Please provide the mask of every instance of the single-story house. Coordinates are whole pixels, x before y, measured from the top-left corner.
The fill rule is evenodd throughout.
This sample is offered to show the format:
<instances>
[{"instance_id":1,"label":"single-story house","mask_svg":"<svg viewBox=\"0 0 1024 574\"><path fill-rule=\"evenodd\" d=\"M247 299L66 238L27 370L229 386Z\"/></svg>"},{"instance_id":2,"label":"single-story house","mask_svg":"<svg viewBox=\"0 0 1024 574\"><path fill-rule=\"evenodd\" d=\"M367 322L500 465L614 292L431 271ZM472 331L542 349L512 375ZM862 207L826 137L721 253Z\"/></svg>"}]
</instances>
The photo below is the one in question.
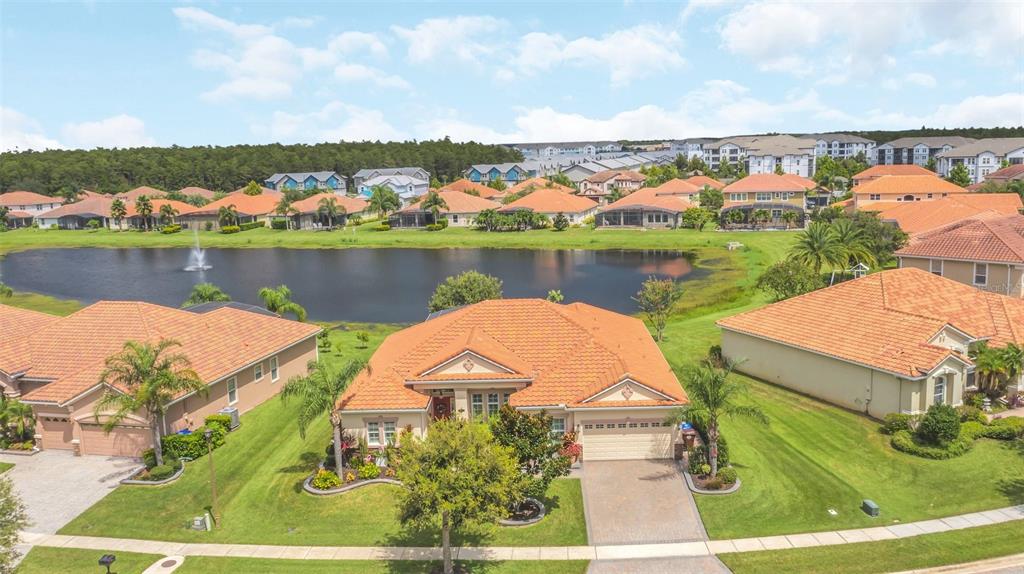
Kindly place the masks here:
<instances>
[{"instance_id":1,"label":"single-story house","mask_svg":"<svg viewBox=\"0 0 1024 574\"><path fill-rule=\"evenodd\" d=\"M988 174L984 178L984 182L993 182L999 184L1006 184L1012 181L1017 181L1024 180L1024 163L1020 163L1011 165Z\"/></svg>"},{"instance_id":2,"label":"single-story house","mask_svg":"<svg viewBox=\"0 0 1024 574\"><path fill-rule=\"evenodd\" d=\"M532 191L541 188L551 188L556 189L565 193L576 193L575 189L554 182L544 177L533 177L520 182L502 192L505 195L511 195L526 191Z\"/></svg>"},{"instance_id":3,"label":"single-story house","mask_svg":"<svg viewBox=\"0 0 1024 574\"><path fill-rule=\"evenodd\" d=\"M579 195L590 198L601 203L606 203L608 197L613 191L617 190L624 194L632 193L642 187L646 179L641 173L631 170L604 170L591 175L579 182Z\"/></svg>"},{"instance_id":4,"label":"single-story house","mask_svg":"<svg viewBox=\"0 0 1024 574\"><path fill-rule=\"evenodd\" d=\"M278 191L295 190L327 190L345 192L347 184L345 178L333 171L319 171L315 172L304 172L276 173L263 181L268 188Z\"/></svg>"},{"instance_id":5,"label":"single-story house","mask_svg":"<svg viewBox=\"0 0 1024 574\"><path fill-rule=\"evenodd\" d=\"M939 177L936 173L922 166L913 164L880 164L868 168L854 175L852 178L854 187L869 182L884 176L913 176L911 175Z\"/></svg>"},{"instance_id":6,"label":"single-story house","mask_svg":"<svg viewBox=\"0 0 1024 574\"><path fill-rule=\"evenodd\" d=\"M164 205L170 205L178 214L171 218L171 223L176 223L181 215L187 214L197 209L193 206L176 200L162 199L150 199L152 209L148 224L151 228L157 226L161 220L161 210ZM125 200L126 215L121 224L121 229L130 228L140 229L147 226L147 223L138 211L136 202ZM112 217L109 221L111 228L116 228L117 224Z\"/></svg>"},{"instance_id":7,"label":"single-story house","mask_svg":"<svg viewBox=\"0 0 1024 574\"><path fill-rule=\"evenodd\" d=\"M1010 193L970 193L954 195L932 201L910 202L875 202L861 208L862 211L875 212L882 221L894 224L907 233L912 235L936 229L958 221L984 213L993 213L1007 215L1015 215L1024 207L1019 195Z\"/></svg>"},{"instance_id":8,"label":"single-story house","mask_svg":"<svg viewBox=\"0 0 1024 574\"><path fill-rule=\"evenodd\" d=\"M462 227L471 226L480 212L489 209L498 209L503 206L495 201L472 195L459 191L450 191L442 189L437 192L438 196L447 204L447 208L440 208L439 213L443 219L447 219L448 225ZM435 223L432 211L421 207L423 198L401 209L390 216L390 226L395 227L422 227Z\"/></svg>"},{"instance_id":9,"label":"single-story house","mask_svg":"<svg viewBox=\"0 0 1024 574\"><path fill-rule=\"evenodd\" d=\"M429 188L429 180L417 178L400 174L398 175L383 175L364 180L358 187L358 194L365 198L369 198L372 194L372 188L379 185L390 189L396 193L403 202L407 202L415 198L426 194Z\"/></svg>"},{"instance_id":10,"label":"single-story house","mask_svg":"<svg viewBox=\"0 0 1024 574\"><path fill-rule=\"evenodd\" d=\"M42 228L48 228L56 226L62 229L85 229L90 221L95 220L99 222L102 227L111 227L110 212L113 196L93 194L73 203L66 204L37 216L36 219Z\"/></svg>"},{"instance_id":11,"label":"single-story house","mask_svg":"<svg viewBox=\"0 0 1024 574\"><path fill-rule=\"evenodd\" d=\"M540 188L517 200L505 205L499 210L506 213L518 210L527 210L546 215L553 219L561 212L572 224L581 223L586 217L597 214L598 203L590 199L563 192L553 188Z\"/></svg>"},{"instance_id":12,"label":"single-story house","mask_svg":"<svg viewBox=\"0 0 1024 574\"><path fill-rule=\"evenodd\" d=\"M862 208L876 202L906 202L929 201L960 194L969 194L968 190L934 175L908 175L904 176L886 175L861 184L855 187L853 191L854 203L857 208Z\"/></svg>"},{"instance_id":13,"label":"single-story house","mask_svg":"<svg viewBox=\"0 0 1024 574\"><path fill-rule=\"evenodd\" d=\"M425 180L429 182L431 176L427 170L421 167L395 167L393 168L366 168L358 170L353 176L354 187L358 190L366 180L381 176L392 175L402 175L411 177L420 180Z\"/></svg>"},{"instance_id":14,"label":"single-story house","mask_svg":"<svg viewBox=\"0 0 1024 574\"><path fill-rule=\"evenodd\" d=\"M907 246L896 252L900 267L913 267L984 290L1015 297L1024 297L1024 215L1002 215L990 212L986 212L928 232L915 235Z\"/></svg>"},{"instance_id":15,"label":"single-story house","mask_svg":"<svg viewBox=\"0 0 1024 574\"><path fill-rule=\"evenodd\" d=\"M205 188L193 186L185 187L179 190L179 193L187 197L197 196L205 199L208 201L214 201L216 194L216 192Z\"/></svg>"},{"instance_id":16,"label":"single-story house","mask_svg":"<svg viewBox=\"0 0 1024 574\"><path fill-rule=\"evenodd\" d=\"M786 228L790 226L783 214L787 212L795 212L797 219L793 222L796 227L802 227L805 214L805 195L807 190L816 187L816 183L812 180L791 174L779 175L771 173L749 175L723 187L724 205L720 211L721 223L726 228L742 226L754 226L778 228ZM769 219L755 224L753 219L756 212L763 210L769 213ZM734 223L732 217L736 210L743 214L742 223Z\"/></svg>"},{"instance_id":17,"label":"single-story house","mask_svg":"<svg viewBox=\"0 0 1024 574\"><path fill-rule=\"evenodd\" d=\"M231 407L243 413L277 394L289 377L307 374L307 363L317 358L316 338L320 327L227 306L207 306L200 313L133 301L100 301L64 318L0 305L0 323L10 327L0 348L0 384L4 393L32 406L36 419L37 445L43 449L70 450L78 454L134 457L153 445L149 413L137 411L108 434L101 429L107 414L96 411L96 404L105 392L129 392L127 388L100 384L105 359L121 351L127 341L157 342L169 338L181 343L172 351L184 354L209 391L205 394L189 393L175 397L164 417L158 422L161 435L201 426L206 416Z\"/></svg>"},{"instance_id":18,"label":"single-story house","mask_svg":"<svg viewBox=\"0 0 1024 574\"><path fill-rule=\"evenodd\" d=\"M127 204L132 203L140 197L145 196L150 199L162 198L162 197L166 196L166 192L149 186L140 186L126 192L115 194L114 197L122 200Z\"/></svg>"},{"instance_id":19,"label":"single-story house","mask_svg":"<svg viewBox=\"0 0 1024 574\"><path fill-rule=\"evenodd\" d=\"M340 214L334 218L334 225L344 225L350 216L357 215L361 217L365 215L368 205L364 199L352 197L332 192L317 194L291 204L292 208L298 213L292 216L297 228L310 229L316 224L323 226L330 225L330 218L320 213L321 201L333 199Z\"/></svg>"},{"instance_id":20,"label":"single-story house","mask_svg":"<svg viewBox=\"0 0 1024 574\"><path fill-rule=\"evenodd\" d=\"M28 191L10 191L0 195L0 207L8 208L8 226L13 227L21 227L30 226L34 218L59 207L63 204L63 199L59 197L52 197Z\"/></svg>"},{"instance_id":21,"label":"single-story house","mask_svg":"<svg viewBox=\"0 0 1024 574\"><path fill-rule=\"evenodd\" d=\"M282 194L274 192L253 196L242 193L233 193L218 200L178 216L178 222L185 228L204 229L208 224L212 230L220 229L221 225L219 211L221 207L234 207L238 217L237 224L259 221L265 221L268 227L275 214L275 210L282 198Z\"/></svg>"},{"instance_id":22,"label":"single-story house","mask_svg":"<svg viewBox=\"0 0 1024 574\"><path fill-rule=\"evenodd\" d=\"M479 196L486 199L496 199L502 197L507 194L508 190L498 191L488 186L473 182L465 178L461 178L444 186L439 190L450 191L457 191Z\"/></svg>"},{"instance_id":23,"label":"single-story house","mask_svg":"<svg viewBox=\"0 0 1024 574\"><path fill-rule=\"evenodd\" d=\"M688 209L695 207L683 194L659 193L658 188L642 188L600 209L595 220L597 227L677 228L681 223L682 214Z\"/></svg>"},{"instance_id":24,"label":"single-story house","mask_svg":"<svg viewBox=\"0 0 1024 574\"><path fill-rule=\"evenodd\" d=\"M545 411L553 417L552 433L576 432L583 449L582 460L671 459L678 432L665 419L674 408L687 404L687 395L641 320L581 303L563 305L538 299L487 300L432 316L424 322L390 335L372 356L367 369L361 372L341 397L336 407L346 430L375 448L397 438L399 430L410 427L416 437L428 433L431 421L451 416L485 419L496 414L504 403L525 411Z\"/></svg>"},{"instance_id":25,"label":"single-story house","mask_svg":"<svg viewBox=\"0 0 1024 574\"><path fill-rule=\"evenodd\" d=\"M727 358L742 361L736 369L747 374L880 419L890 413L921 413L934 404L961 405L964 391L974 387L974 366L967 353L971 345L984 340L994 347L1024 343L1024 300L991 293L918 269L902 268L869 275L720 320L717 324L722 330L722 353ZM1010 393L1022 388L1020 379L1011 386ZM841 318L842 326L837 328L837 318Z\"/></svg>"}]
</instances>

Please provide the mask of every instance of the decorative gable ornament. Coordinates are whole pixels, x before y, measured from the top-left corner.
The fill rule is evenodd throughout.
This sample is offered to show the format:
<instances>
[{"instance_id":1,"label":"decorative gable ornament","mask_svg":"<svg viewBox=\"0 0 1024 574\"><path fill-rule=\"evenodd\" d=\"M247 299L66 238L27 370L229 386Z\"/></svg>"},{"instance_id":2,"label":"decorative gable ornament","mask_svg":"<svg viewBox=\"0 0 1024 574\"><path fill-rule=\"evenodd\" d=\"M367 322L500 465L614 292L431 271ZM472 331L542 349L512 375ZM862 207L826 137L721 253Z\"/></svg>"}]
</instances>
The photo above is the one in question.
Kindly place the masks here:
<instances>
[{"instance_id":1,"label":"decorative gable ornament","mask_svg":"<svg viewBox=\"0 0 1024 574\"><path fill-rule=\"evenodd\" d=\"M622 391L622 395L624 399L628 401L634 393L634 392L629 385L627 383Z\"/></svg>"},{"instance_id":2,"label":"decorative gable ornament","mask_svg":"<svg viewBox=\"0 0 1024 574\"><path fill-rule=\"evenodd\" d=\"M462 366L465 370L468 373L472 371L475 366L475 364L472 360L467 357L464 361L463 360Z\"/></svg>"}]
</instances>

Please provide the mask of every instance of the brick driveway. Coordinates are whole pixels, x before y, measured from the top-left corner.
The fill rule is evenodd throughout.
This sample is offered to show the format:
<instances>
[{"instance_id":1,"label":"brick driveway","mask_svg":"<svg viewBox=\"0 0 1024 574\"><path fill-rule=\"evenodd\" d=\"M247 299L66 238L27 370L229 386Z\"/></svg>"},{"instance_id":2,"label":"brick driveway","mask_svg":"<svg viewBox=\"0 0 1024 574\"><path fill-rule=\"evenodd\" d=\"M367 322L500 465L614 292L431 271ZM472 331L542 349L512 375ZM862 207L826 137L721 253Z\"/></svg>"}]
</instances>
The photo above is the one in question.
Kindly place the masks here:
<instances>
[{"instance_id":1,"label":"brick driveway","mask_svg":"<svg viewBox=\"0 0 1024 574\"><path fill-rule=\"evenodd\" d=\"M674 460L635 460L631 461L593 461L584 463L582 485L590 545L621 544L636 544L706 540L707 536L692 496Z\"/></svg>"}]
</instances>

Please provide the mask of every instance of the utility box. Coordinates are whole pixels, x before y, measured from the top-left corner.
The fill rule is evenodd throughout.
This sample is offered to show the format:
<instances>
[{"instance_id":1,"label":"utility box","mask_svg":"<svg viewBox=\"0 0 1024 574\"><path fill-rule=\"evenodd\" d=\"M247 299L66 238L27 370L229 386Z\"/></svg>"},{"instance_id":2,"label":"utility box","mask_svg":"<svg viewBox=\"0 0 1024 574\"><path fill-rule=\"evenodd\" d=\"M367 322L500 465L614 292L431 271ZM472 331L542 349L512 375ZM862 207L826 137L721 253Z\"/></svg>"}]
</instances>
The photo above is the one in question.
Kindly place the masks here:
<instances>
[{"instance_id":1,"label":"utility box","mask_svg":"<svg viewBox=\"0 0 1024 574\"><path fill-rule=\"evenodd\" d=\"M878 517L880 514L880 509L878 505L873 501L869 499L865 499L862 503L861 509L868 515L874 517Z\"/></svg>"},{"instance_id":2,"label":"utility box","mask_svg":"<svg viewBox=\"0 0 1024 574\"><path fill-rule=\"evenodd\" d=\"M218 414L223 414L231 416L230 430L234 430L240 426L240 417L238 409L234 407L227 407L220 410Z\"/></svg>"},{"instance_id":3,"label":"utility box","mask_svg":"<svg viewBox=\"0 0 1024 574\"><path fill-rule=\"evenodd\" d=\"M195 517L193 518L190 526L192 530L203 531L208 531L212 530L212 521L209 513L205 513L204 515Z\"/></svg>"}]
</instances>

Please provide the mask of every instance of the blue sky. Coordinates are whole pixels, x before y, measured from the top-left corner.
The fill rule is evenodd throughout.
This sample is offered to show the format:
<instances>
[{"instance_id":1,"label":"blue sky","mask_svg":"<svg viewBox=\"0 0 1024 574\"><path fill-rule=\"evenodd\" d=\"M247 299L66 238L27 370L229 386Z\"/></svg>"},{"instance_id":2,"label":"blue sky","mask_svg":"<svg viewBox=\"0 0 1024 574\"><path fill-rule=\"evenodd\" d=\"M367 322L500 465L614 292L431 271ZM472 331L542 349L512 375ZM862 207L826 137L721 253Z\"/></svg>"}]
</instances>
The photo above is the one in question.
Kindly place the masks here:
<instances>
[{"instance_id":1,"label":"blue sky","mask_svg":"<svg viewBox=\"0 0 1024 574\"><path fill-rule=\"evenodd\" d=\"M489 142L634 138L676 138L758 132L1024 125L1024 4L1019 2L741 3L701 0L687 3L647 2L277 3L7 2L1 3L0 138L3 149L155 146L451 137Z\"/></svg>"}]
</instances>

